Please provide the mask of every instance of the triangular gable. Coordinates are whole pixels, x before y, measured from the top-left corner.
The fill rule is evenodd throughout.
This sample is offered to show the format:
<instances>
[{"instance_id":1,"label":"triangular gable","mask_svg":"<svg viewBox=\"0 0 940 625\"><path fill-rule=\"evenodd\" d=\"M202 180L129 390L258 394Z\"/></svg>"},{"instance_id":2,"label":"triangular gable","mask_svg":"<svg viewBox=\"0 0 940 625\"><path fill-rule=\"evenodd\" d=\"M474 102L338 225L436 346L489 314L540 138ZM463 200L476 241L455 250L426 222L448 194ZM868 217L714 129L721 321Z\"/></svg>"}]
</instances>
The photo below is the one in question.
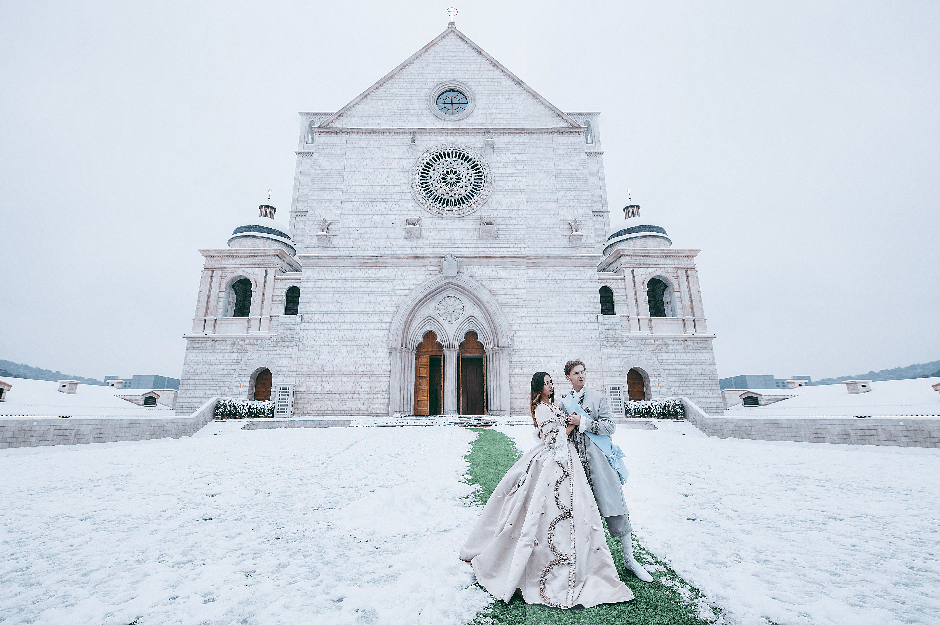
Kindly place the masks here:
<instances>
[{"instance_id":1,"label":"triangular gable","mask_svg":"<svg viewBox=\"0 0 940 625\"><path fill-rule=\"evenodd\" d=\"M580 123L553 105L461 32L454 27L448 27L446 30L350 102L321 122L317 127L324 128L331 127L347 113L353 109L369 96L374 93L407 68L424 56L448 37L453 36L461 40L488 62L531 96L539 103L552 112L563 125L573 128L583 128Z\"/></svg>"}]
</instances>

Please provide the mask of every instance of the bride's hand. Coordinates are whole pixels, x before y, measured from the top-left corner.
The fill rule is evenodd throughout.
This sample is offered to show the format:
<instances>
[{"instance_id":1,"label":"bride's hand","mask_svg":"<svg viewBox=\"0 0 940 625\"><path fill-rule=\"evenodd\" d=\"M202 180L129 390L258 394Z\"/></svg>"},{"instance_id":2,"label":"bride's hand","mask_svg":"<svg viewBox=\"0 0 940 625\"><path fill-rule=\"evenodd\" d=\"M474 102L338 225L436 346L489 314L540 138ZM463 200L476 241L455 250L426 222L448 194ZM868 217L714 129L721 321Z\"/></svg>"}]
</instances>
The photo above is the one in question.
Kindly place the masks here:
<instances>
[{"instance_id":1,"label":"bride's hand","mask_svg":"<svg viewBox=\"0 0 940 625\"><path fill-rule=\"evenodd\" d=\"M581 419L578 413L573 412L569 414L568 423L571 425L577 426L580 425Z\"/></svg>"}]
</instances>

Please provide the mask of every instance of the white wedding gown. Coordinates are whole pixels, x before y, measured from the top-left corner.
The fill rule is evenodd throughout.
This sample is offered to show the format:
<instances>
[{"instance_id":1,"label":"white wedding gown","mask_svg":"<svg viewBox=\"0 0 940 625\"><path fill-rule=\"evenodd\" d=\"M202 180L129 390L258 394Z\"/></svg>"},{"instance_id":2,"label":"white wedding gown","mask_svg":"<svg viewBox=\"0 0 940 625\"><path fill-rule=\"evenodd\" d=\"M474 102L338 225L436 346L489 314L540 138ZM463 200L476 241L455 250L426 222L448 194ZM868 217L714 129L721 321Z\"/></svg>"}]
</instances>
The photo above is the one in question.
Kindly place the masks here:
<instances>
[{"instance_id":1,"label":"white wedding gown","mask_svg":"<svg viewBox=\"0 0 940 625\"><path fill-rule=\"evenodd\" d=\"M632 600L634 595L620 580L606 542L602 521L593 494L574 447L565 434L566 416L553 406L540 402L535 414L540 442L527 452L503 477L484 508L481 516L460 553L460 559L471 562L478 582L497 598L508 602L518 588L527 603L569 608L579 604L585 607Z\"/></svg>"}]
</instances>

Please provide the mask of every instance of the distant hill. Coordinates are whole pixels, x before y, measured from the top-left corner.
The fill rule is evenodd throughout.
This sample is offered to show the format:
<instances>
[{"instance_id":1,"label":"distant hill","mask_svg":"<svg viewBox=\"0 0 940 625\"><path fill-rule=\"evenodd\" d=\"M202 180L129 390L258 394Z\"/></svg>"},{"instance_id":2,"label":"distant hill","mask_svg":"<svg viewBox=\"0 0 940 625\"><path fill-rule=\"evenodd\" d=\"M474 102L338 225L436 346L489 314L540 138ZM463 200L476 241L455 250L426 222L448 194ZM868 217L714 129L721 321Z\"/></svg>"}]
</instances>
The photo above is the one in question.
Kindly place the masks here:
<instances>
[{"instance_id":1,"label":"distant hill","mask_svg":"<svg viewBox=\"0 0 940 625\"><path fill-rule=\"evenodd\" d=\"M860 379L865 380L880 381L935 377L940 377L940 360L919 364L871 372L867 373L816 380L813 385L837 384L847 380Z\"/></svg>"},{"instance_id":2,"label":"distant hill","mask_svg":"<svg viewBox=\"0 0 940 625\"><path fill-rule=\"evenodd\" d=\"M4 360L0 359L0 376L9 377L15 377L29 379L54 381L65 380L74 380L91 385L104 385L104 381L67 374L57 371L53 371Z\"/></svg>"}]
</instances>

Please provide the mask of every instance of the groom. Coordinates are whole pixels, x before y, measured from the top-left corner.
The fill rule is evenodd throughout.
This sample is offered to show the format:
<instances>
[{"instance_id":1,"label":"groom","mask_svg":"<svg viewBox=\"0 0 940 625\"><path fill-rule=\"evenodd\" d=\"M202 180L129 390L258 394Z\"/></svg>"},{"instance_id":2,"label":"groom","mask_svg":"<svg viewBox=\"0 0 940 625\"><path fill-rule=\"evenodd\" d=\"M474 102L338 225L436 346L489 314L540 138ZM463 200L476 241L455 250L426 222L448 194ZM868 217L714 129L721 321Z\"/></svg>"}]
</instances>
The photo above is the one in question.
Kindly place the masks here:
<instances>
[{"instance_id":1,"label":"groom","mask_svg":"<svg viewBox=\"0 0 940 625\"><path fill-rule=\"evenodd\" d=\"M600 393L585 388L586 367L579 359L566 362L564 372L574 389L562 399L562 407L569 415L569 423L577 426L569 435L576 448L588 480L591 485L600 514L606 519L610 533L621 540L625 567L642 581L651 582L653 578L634 557L632 547L632 530L621 484L626 480L626 470L619 458L620 450L611 444L610 437L616 427L610 416L607 399Z\"/></svg>"}]
</instances>

